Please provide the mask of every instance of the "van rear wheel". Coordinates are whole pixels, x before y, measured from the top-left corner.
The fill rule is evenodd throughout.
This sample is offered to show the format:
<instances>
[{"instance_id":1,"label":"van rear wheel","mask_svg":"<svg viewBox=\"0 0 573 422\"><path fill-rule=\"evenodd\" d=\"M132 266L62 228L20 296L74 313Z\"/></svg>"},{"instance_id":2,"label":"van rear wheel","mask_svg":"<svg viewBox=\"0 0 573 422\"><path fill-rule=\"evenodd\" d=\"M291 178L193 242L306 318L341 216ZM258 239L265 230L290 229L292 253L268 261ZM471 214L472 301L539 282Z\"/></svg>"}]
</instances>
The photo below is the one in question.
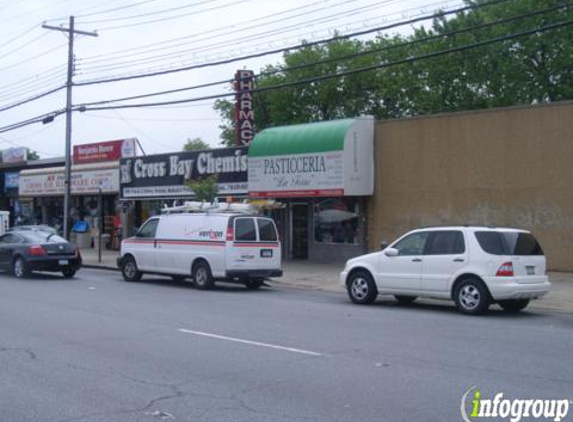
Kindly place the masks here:
<instances>
[{"instance_id":1,"label":"van rear wheel","mask_svg":"<svg viewBox=\"0 0 573 422\"><path fill-rule=\"evenodd\" d=\"M209 289L213 287L214 283L209 265L205 261L201 261L194 265L193 272L193 276L194 282L197 288L201 290L205 290Z\"/></svg>"},{"instance_id":2,"label":"van rear wheel","mask_svg":"<svg viewBox=\"0 0 573 422\"><path fill-rule=\"evenodd\" d=\"M244 283L247 289L252 290L256 290L260 288L264 283L264 279L262 278L251 278L244 281Z\"/></svg>"}]
</instances>

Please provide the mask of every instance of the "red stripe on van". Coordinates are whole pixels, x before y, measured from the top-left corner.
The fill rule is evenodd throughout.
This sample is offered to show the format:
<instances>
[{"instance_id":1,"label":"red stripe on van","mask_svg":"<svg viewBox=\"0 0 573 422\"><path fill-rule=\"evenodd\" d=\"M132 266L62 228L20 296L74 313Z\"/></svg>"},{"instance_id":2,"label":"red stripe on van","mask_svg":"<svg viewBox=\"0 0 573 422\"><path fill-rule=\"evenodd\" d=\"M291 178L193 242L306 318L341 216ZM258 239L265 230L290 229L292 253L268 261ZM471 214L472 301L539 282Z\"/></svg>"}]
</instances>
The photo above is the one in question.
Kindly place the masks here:
<instances>
[{"instance_id":1,"label":"red stripe on van","mask_svg":"<svg viewBox=\"0 0 573 422\"><path fill-rule=\"evenodd\" d=\"M190 245L213 246L225 246L225 242L223 241L196 241L176 240L158 240L157 243L160 244L171 244Z\"/></svg>"},{"instance_id":2,"label":"red stripe on van","mask_svg":"<svg viewBox=\"0 0 573 422\"><path fill-rule=\"evenodd\" d=\"M258 243L254 242L246 243L241 243L235 242L232 246L239 247L255 247L272 248L276 248L280 246L278 243Z\"/></svg>"}]
</instances>

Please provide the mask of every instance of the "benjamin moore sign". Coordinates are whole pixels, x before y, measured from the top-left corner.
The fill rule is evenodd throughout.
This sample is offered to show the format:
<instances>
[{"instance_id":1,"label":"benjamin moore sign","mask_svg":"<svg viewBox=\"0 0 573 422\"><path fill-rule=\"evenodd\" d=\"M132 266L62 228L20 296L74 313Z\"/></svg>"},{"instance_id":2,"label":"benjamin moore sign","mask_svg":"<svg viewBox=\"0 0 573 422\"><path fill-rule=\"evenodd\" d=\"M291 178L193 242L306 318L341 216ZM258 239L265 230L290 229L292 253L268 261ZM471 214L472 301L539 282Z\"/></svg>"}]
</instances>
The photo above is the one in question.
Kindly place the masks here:
<instances>
[{"instance_id":1,"label":"benjamin moore sign","mask_svg":"<svg viewBox=\"0 0 573 422\"><path fill-rule=\"evenodd\" d=\"M249 196L262 198L283 197L296 197L372 195L374 175L373 164L373 150L374 120L369 118L350 119L267 129L256 136L250 147L249 156Z\"/></svg>"},{"instance_id":2,"label":"benjamin moore sign","mask_svg":"<svg viewBox=\"0 0 573 422\"><path fill-rule=\"evenodd\" d=\"M207 150L155 155L120 160L120 173L121 197L125 199L150 198L166 198L189 197L193 195L193 191L184 184L189 181L217 174L218 194L246 194L248 190L247 177L247 147L242 147Z\"/></svg>"}]
</instances>

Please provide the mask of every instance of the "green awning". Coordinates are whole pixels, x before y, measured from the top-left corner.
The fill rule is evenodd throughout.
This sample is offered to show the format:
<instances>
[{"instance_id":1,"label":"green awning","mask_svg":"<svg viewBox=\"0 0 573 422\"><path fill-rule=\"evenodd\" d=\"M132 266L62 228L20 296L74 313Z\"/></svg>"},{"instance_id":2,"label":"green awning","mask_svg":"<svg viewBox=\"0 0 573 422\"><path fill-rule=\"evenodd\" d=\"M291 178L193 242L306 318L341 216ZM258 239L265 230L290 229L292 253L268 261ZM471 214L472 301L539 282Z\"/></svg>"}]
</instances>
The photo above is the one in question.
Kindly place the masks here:
<instances>
[{"instance_id":1,"label":"green awning","mask_svg":"<svg viewBox=\"0 0 573 422\"><path fill-rule=\"evenodd\" d=\"M356 119L342 119L338 120L278 127L266 129L256 135L249 148L249 157L256 157L282 155L315 153L333 151L340 151L344 149L344 142L346 134Z\"/></svg>"}]
</instances>

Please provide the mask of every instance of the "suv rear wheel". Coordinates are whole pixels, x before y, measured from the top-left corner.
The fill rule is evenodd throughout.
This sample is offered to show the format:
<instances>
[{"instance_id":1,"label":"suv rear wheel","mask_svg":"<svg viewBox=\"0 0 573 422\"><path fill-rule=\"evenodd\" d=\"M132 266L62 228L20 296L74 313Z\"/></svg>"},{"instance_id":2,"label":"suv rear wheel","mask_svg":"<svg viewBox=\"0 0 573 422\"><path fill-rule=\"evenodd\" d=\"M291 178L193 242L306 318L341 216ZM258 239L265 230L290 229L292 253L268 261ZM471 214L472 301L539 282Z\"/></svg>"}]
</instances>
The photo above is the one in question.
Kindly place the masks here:
<instances>
[{"instance_id":1,"label":"suv rear wheel","mask_svg":"<svg viewBox=\"0 0 573 422\"><path fill-rule=\"evenodd\" d=\"M459 283L456 288L454 294L454 298L457 308L463 313L471 315L477 315L483 313L488 309L490 302L488 292L482 281L478 279L470 278L471 279L466 279Z\"/></svg>"},{"instance_id":2,"label":"suv rear wheel","mask_svg":"<svg viewBox=\"0 0 573 422\"><path fill-rule=\"evenodd\" d=\"M377 296L378 293L376 285L373 280L371 275L366 271L358 271L353 273L352 273L347 282L347 288L348 294L352 302L358 304L368 304L373 302Z\"/></svg>"},{"instance_id":3,"label":"suv rear wheel","mask_svg":"<svg viewBox=\"0 0 573 422\"><path fill-rule=\"evenodd\" d=\"M529 304L530 300L528 299L519 299L515 300L502 300L497 303L507 312L511 313L515 313L520 311L524 309Z\"/></svg>"}]
</instances>

